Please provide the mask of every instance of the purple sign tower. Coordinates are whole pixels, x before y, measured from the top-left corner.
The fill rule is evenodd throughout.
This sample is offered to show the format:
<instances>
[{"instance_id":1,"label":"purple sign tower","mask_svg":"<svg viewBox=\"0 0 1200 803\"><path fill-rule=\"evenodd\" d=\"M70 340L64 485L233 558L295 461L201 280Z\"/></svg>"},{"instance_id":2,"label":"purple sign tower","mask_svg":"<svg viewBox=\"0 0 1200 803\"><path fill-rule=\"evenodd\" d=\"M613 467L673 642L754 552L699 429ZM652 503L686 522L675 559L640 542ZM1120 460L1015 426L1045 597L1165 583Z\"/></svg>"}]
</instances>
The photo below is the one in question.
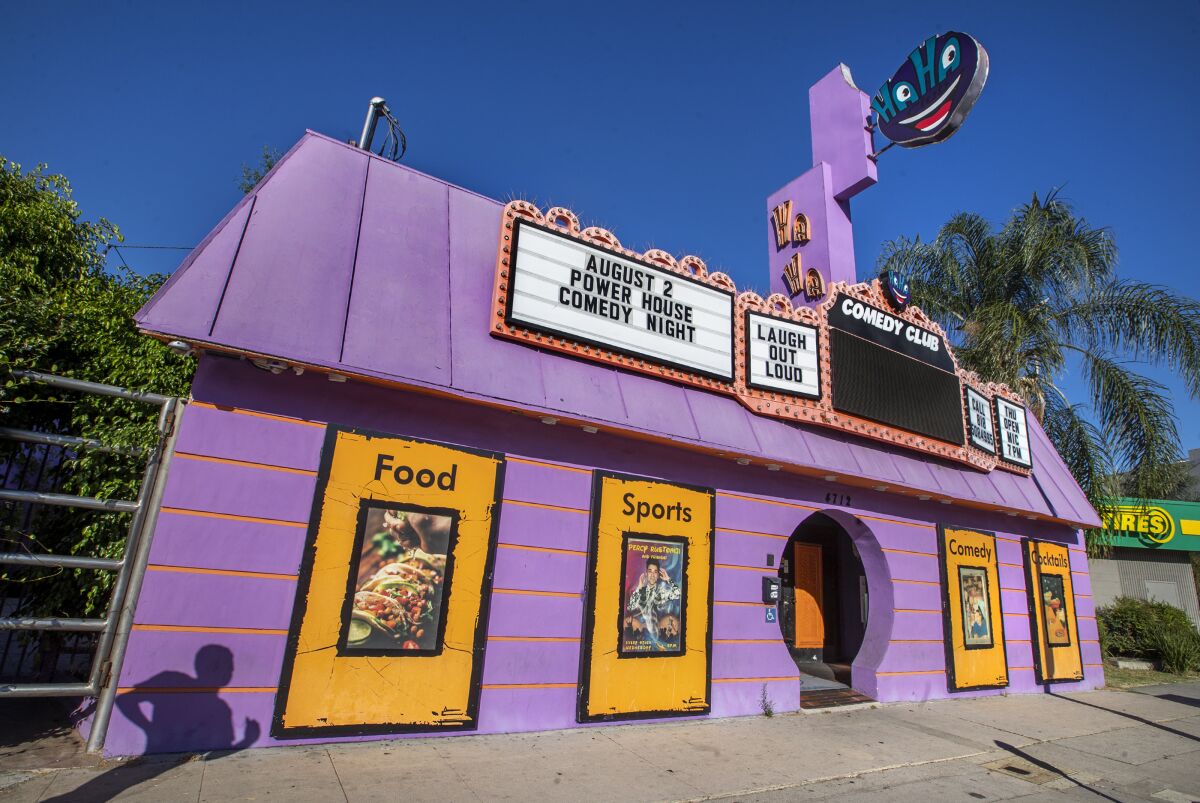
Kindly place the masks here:
<instances>
[{"instance_id":1,"label":"purple sign tower","mask_svg":"<svg viewBox=\"0 0 1200 803\"><path fill-rule=\"evenodd\" d=\"M841 64L809 89L810 122L812 135L813 167L768 197L767 228L772 292L788 296L794 305L814 306L826 299L825 287L834 282L856 283L850 198L877 182L872 132L866 123L871 108L869 96L855 86L848 67ZM813 270L821 277L813 282Z\"/></svg>"}]
</instances>

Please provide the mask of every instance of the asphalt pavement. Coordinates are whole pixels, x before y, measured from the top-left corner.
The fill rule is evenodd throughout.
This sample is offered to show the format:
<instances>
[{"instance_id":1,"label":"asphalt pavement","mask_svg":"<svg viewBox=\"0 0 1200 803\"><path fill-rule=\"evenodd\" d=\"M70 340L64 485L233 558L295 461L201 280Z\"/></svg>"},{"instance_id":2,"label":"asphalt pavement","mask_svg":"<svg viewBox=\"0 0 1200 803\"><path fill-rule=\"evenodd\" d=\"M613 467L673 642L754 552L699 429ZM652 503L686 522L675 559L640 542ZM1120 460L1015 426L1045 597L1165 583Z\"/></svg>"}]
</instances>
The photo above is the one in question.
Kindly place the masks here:
<instances>
[{"instance_id":1,"label":"asphalt pavement","mask_svg":"<svg viewBox=\"0 0 1200 803\"><path fill-rule=\"evenodd\" d=\"M1174 802L1200 800L1200 682L1120 691L1010 696L863 707L848 710L659 724L608 726L529 734L393 740L343 745L297 747L100 762L72 751L72 734L55 731L46 747L0 738L0 801L183 801L576 800L891 801L1096 800Z\"/></svg>"}]
</instances>

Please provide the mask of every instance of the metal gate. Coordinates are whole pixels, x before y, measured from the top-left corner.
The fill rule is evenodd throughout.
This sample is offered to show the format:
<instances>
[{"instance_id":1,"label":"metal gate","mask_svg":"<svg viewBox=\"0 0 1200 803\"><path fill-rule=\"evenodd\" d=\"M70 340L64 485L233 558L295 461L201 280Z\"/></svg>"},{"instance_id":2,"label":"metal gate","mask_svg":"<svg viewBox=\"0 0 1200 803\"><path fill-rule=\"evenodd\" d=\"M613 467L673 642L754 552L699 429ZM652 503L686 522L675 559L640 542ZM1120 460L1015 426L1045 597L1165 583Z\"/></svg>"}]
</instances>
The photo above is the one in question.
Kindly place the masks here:
<instances>
[{"instance_id":1,"label":"metal gate","mask_svg":"<svg viewBox=\"0 0 1200 803\"><path fill-rule=\"evenodd\" d=\"M96 705L87 747L93 752L102 748L116 694L117 683L148 558L149 546L174 439L175 423L180 399L30 371L14 371L12 376L60 390L111 397L158 406L158 437L154 447L145 451L73 436L0 427L0 438L16 443L0 466L0 502L4 503L5 529L15 534L0 547L0 563L9 566L8 575L50 568L91 570L116 573L104 618L67 618L30 616L19 577L0 585L0 699L19 697L96 697ZM122 554L117 558L47 553L31 533L40 511L49 507L132 514ZM84 450L121 454L145 454L145 468L136 500L105 499L61 494L60 479L71 455ZM33 647L33 635L58 634Z\"/></svg>"}]
</instances>

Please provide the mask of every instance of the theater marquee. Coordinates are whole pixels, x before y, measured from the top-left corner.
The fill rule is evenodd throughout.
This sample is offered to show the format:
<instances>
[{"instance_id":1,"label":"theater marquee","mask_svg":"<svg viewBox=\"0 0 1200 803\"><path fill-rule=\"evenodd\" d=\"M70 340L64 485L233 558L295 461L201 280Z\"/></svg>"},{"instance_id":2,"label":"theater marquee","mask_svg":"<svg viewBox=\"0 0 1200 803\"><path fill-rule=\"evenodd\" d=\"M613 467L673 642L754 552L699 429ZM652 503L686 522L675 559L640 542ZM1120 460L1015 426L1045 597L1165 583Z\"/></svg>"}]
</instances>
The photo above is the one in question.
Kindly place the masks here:
<instances>
[{"instance_id":1,"label":"theater marquee","mask_svg":"<svg viewBox=\"0 0 1200 803\"><path fill-rule=\"evenodd\" d=\"M728 275L708 271L703 261L691 255L678 260L657 248L641 253L625 249L611 232L597 227L581 228L576 215L559 207L544 213L528 202L512 201L503 213L491 332L496 336L731 396L756 414L836 429L989 471L996 468L1027 475L1032 467L1027 417L1020 398L1003 385L986 383L958 366L942 328L915 306L894 304L880 282L831 285L826 301L814 308L796 307L782 294L764 299L751 291L739 294Z\"/></svg>"}]
</instances>

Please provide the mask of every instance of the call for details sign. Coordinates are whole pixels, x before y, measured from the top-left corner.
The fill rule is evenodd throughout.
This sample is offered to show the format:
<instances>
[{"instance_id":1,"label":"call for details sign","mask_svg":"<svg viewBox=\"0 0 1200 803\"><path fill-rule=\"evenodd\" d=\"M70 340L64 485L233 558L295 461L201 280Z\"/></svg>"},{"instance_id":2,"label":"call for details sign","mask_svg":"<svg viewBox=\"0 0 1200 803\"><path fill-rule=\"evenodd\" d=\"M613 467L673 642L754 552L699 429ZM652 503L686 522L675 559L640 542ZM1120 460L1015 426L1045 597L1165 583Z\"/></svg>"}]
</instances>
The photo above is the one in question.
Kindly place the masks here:
<instances>
[{"instance_id":1,"label":"call for details sign","mask_svg":"<svg viewBox=\"0 0 1200 803\"><path fill-rule=\"evenodd\" d=\"M733 294L675 273L517 220L514 230L511 291L508 295L507 319L510 326L526 327L664 365L727 381L733 380Z\"/></svg>"}]
</instances>

